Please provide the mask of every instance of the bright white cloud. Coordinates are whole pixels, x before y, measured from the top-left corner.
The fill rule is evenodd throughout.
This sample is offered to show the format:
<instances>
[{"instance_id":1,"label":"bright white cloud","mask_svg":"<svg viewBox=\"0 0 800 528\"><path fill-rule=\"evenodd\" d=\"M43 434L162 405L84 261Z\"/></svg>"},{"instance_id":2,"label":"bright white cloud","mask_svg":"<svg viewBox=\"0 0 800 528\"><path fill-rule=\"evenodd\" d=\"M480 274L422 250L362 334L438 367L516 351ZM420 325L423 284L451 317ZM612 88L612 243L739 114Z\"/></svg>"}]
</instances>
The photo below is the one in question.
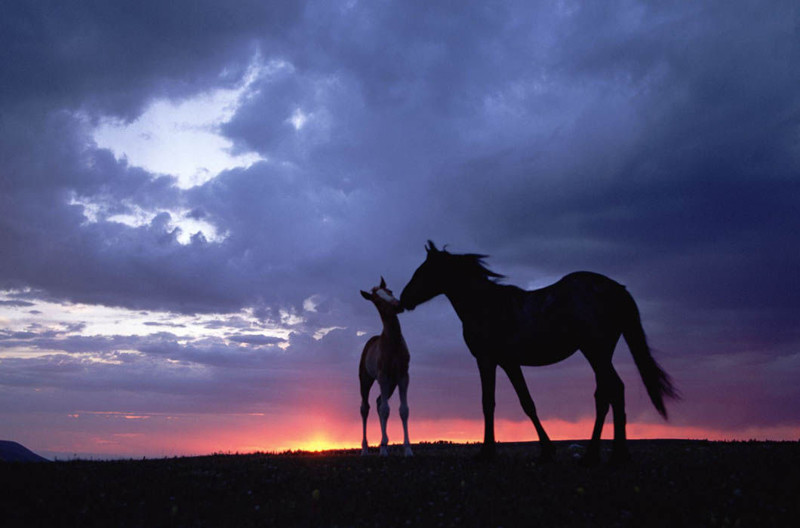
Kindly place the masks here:
<instances>
[{"instance_id":1,"label":"bright white cloud","mask_svg":"<svg viewBox=\"0 0 800 528\"><path fill-rule=\"evenodd\" d=\"M287 121L291 123L295 129L295 130L300 131L304 126L310 118L311 116L303 112L302 109L298 108L293 113Z\"/></svg>"},{"instance_id":2,"label":"bright white cloud","mask_svg":"<svg viewBox=\"0 0 800 528\"><path fill-rule=\"evenodd\" d=\"M105 120L92 132L98 147L110 149L118 159L126 158L129 164L140 167L155 173L172 175L177 178L178 186L185 189L200 185L214 178L222 171L240 167L246 167L265 158L253 152L233 154L231 141L219 134L218 128L234 115L237 109L252 93L252 85L260 76L269 74L285 67L282 63L261 64L258 55L239 85L231 89L214 89L188 99L177 101L163 99L155 100L139 118L129 124L112 118Z\"/></svg>"},{"instance_id":3,"label":"bright white cloud","mask_svg":"<svg viewBox=\"0 0 800 528\"><path fill-rule=\"evenodd\" d=\"M164 227L171 232L177 229L176 238L179 243L185 245L191 243L192 237L198 234L202 235L207 242L216 243L221 242L227 237L227 233L220 232L215 225L203 219L194 217L188 209L177 208L169 210L147 209L132 203L125 203L125 213L109 214L109 204L87 198L72 196L70 205L78 205L82 207L86 223L96 223L102 221L113 222L132 227L140 227L149 225L157 215L166 213L170 216Z\"/></svg>"},{"instance_id":4,"label":"bright white cloud","mask_svg":"<svg viewBox=\"0 0 800 528\"><path fill-rule=\"evenodd\" d=\"M310 312L317 312L317 307L323 301L323 296L319 295L313 295L303 300L303 310Z\"/></svg>"},{"instance_id":5,"label":"bright white cloud","mask_svg":"<svg viewBox=\"0 0 800 528\"><path fill-rule=\"evenodd\" d=\"M37 300L24 307L10 305L0 306L0 328L7 332L21 332L32 331L40 335L49 331L60 336L79 335L98 337L125 336L146 336L162 331L171 333L181 340L212 338L226 339L233 333L246 332L269 338L287 339L295 329L288 327L300 321L297 317L286 314L286 320L279 323L265 322L259 319L248 309L232 314L206 314L184 315L167 312L130 310L124 308L74 303L59 303ZM21 292L0 291L0 301L11 303ZM5 356L16 355L15 351L6 348Z\"/></svg>"},{"instance_id":6,"label":"bright white cloud","mask_svg":"<svg viewBox=\"0 0 800 528\"><path fill-rule=\"evenodd\" d=\"M168 232L178 228L176 236L177 241L182 244L189 244L193 235L201 234L209 242L220 242L226 238L226 233L219 233L214 225L204 220L191 217L189 210L180 210L167 211L170 215L170 219L166 226ZM132 207L130 213L107 216L107 221L121 223L133 227L139 227L150 224L155 217L164 211L145 210L139 207Z\"/></svg>"}]
</instances>

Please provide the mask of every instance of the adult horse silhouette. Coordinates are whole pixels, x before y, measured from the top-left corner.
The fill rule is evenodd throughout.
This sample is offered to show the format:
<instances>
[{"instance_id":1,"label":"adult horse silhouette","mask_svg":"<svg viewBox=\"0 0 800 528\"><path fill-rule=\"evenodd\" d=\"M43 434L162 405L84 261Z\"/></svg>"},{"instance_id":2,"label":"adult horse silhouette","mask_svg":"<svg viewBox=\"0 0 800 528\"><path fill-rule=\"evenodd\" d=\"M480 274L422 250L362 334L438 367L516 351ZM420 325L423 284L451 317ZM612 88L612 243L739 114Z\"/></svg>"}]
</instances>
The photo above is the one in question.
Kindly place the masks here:
<instances>
[{"instance_id":1,"label":"adult horse silhouette","mask_svg":"<svg viewBox=\"0 0 800 528\"><path fill-rule=\"evenodd\" d=\"M359 366L360 389L362 398L361 413L363 426L362 455L366 455L368 451L366 432L367 417L370 407L368 401L370 390L374 382L378 381L380 392L376 402L382 433L380 448L380 456L388 456L388 438L386 430L390 408L388 402L396 386L399 390L400 403L399 410L404 432L404 455L408 457L413 455L410 445L408 430L409 409L407 402L407 392L409 381L408 372L410 357L406 343L402 335L397 315L404 310L387 286L382 276L380 284L369 292L361 290L362 297L374 304L378 311L383 324L382 334L371 337L364 346Z\"/></svg>"},{"instance_id":2,"label":"adult horse silhouette","mask_svg":"<svg viewBox=\"0 0 800 528\"><path fill-rule=\"evenodd\" d=\"M505 371L517 394L522 407L537 431L543 460L552 460L555 450L538 417L520 366L543 366L562 361L580 349L589 362L596 377L596 418L590 442L582 462L595 465L600 459L600 437L609 406L613 409L614 431L612 462L619 463L628 459L623 383L612 365L612 355L621 334L625 338L652 402L662 417L667 418L664 397L677 398L678 394L668 375L652 357L643 331L637 306L625 287L602 275L589 272L575 272L544 288L528 291L509 285L498 284L495 279L504 277L486 268L483 262L487 255L471 254L452 254L428 241L426 257L402 292L400 300L403 308L410 310L442 293L448 298L462 322L464 339L479 368L482 391L482 402L485 425L484 440L479 456L487 459L495 454L494 419L496 369L498 365Z\"/></svg>"}]
</instances>

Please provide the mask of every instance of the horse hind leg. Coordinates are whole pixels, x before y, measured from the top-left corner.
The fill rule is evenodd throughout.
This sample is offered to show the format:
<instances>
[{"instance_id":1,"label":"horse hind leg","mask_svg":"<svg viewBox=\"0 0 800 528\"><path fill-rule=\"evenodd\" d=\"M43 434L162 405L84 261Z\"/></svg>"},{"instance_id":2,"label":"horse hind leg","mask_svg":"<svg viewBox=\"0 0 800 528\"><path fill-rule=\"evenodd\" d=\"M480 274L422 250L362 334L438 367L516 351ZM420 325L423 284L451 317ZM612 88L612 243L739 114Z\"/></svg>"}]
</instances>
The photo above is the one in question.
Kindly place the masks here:
<instances>
[{"instance_id":1,"label":"horse hind leg","mask_svg":"<svg viewBox=\"0 0 800 528\"><path fill-rule=\"evenodd\" d=\"M626 430L626 419L624 395L624 384L618 374L612 367L613 378L610 393L611 406L613 411L614 429L614 437L611 461L612 464L621 464L630 461L630 455L627 447Z\"/></svg>"},{"instance_id":2,"label":"horse hind leg","mask_svg":"<svg viewBox=\"0 0 800 528\"><path fill-rule=\"evenodd\" d=\"M596 418L589 446L587 452L582 461L583 465L594 465L600 461L600 442L602 431L609 407L613 410L614 430L614 436L611 463L621 463L627 461L629 457L626 442L626 418L624 406L624 384L612 364L610 358L602 363L592 362L592 366L595 372L597 387L595 392Z\"/></svg>"},{"instance_id":3,"label":"horse hind leg","mask_svg":"<svg viewBox=\"0 0 800 528\"><path fill-rule=\"evenodd\" d=\"M596 417L590 442L586 453L581 460L581 464L587 466L596 465L600 460L600 441L605 420L610 406L610 402L605 389L605 384L601 384L598 380L598 385L594 393L596 413Z\"/></svg>"}]
</instances>

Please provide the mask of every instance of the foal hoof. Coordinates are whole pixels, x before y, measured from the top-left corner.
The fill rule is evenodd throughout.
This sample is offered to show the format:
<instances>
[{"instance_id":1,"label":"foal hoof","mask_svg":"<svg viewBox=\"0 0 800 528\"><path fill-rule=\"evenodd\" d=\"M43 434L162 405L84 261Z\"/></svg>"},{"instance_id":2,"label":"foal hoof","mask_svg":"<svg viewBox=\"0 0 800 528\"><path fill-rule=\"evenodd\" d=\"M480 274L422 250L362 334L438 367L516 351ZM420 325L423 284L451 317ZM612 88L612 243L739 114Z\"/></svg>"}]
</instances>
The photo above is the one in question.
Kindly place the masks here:
<instances>
[{"instance_id":1,"label":"foal hoof","mask_svg":"<svg viewBox=\"0 0 800 528\"><path fill-rule=\"evenodd\" d=\"M389 453L388 448L387 446L380 446L380 450L379 452L380 456L384 457L388 457Z\"/></svg>"},{"instance_id":2,"label":"foal hoof","mask_svg":"<svg viewBox=\"0 0 800 528\"><path fill-rule=\"evenodd\" d=\"M413 457L413 453L410 447L405 447L404 450L404 456L407 457Z\"/></svg>"}]
</instances>

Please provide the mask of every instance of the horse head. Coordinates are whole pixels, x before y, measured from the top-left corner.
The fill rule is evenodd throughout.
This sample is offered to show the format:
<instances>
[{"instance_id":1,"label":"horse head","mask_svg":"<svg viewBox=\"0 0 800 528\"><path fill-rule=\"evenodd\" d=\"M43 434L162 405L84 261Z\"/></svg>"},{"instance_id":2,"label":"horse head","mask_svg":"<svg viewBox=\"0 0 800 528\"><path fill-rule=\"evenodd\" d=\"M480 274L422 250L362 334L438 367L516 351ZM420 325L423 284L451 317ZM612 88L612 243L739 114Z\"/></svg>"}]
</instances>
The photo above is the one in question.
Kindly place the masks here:
<instances>
[{"instance_id":1,"label":"horse head","mask_svg":"<svg viewBox=\"0 0 800 528\"><path fill-rule=\"evenodd\" d=\"M440 294L444 293L445 278L445 261L450 254L445 249L439 250L429 239L425 247L427 255L425 260L417 269L410 280L401 293L400 302L403 308L410 310Z\"/></svg>"},{"instance_id":2,"label":"horse head","mask_svg":"<svg viewBox=\"0 0 800 528\"><path fill-rule=\"evenodd\" d=\"M363 298L373 303L382 315L395 315L404 311L400 301L394 297L392 292L386 285L384 278L382 276L379 286L374 287L368 292L361 290L360 293Z\"/></svg>"}]
</instances>

